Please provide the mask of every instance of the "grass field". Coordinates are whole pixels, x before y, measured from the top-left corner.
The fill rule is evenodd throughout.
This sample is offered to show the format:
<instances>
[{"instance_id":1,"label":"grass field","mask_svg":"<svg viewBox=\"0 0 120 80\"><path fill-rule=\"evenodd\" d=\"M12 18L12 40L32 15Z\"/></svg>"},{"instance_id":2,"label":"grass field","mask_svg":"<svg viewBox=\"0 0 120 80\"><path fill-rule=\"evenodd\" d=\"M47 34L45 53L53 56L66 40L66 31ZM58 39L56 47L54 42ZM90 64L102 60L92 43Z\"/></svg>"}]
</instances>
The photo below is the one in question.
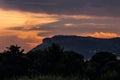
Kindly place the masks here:
<instances>
[{"instance_id":1,"label":"grass field","mask_svg":"<svg viewBox=\"0 0 120 80\"><path fill-rule=\"evenodd\" d=\"M90 80L86 78L87 79L80 79L82 78L75 76L77 77L73 76L66 77L58 76L40 76L38 77L30 77L32 78L28 77L22 77L18 78L6 79L4 80Z\"/></svg>"}]
</instances>

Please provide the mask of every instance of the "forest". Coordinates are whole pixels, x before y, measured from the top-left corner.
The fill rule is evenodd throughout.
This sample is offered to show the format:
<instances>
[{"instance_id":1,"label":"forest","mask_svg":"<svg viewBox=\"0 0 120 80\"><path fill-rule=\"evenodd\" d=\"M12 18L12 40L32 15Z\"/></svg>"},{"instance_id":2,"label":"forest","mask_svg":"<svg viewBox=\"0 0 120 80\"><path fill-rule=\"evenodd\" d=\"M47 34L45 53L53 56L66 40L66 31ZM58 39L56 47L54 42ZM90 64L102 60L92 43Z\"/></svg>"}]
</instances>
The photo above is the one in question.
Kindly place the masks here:
<instances>
[{"instance_id":1,"label":"forest","mask_svg":"<svg viewBox=\"0 0 120 80\"><path fill-rule=\"evenodd\" d=\"M88 60L84 59L84 56L79 53L77 53L73 51L64 51L64 48L63 48L57 44L53 43L52 45L43 50L31 51L27 53L24 53L24 49L21 49L21 47L17 45L12 45L6 48L6 50L0 53L0 80L119 80L120 78L119 73L120 75L120 61L117 57L116 54L109 52L97 52L89 59Z\"/></svg>"}]
</instances>

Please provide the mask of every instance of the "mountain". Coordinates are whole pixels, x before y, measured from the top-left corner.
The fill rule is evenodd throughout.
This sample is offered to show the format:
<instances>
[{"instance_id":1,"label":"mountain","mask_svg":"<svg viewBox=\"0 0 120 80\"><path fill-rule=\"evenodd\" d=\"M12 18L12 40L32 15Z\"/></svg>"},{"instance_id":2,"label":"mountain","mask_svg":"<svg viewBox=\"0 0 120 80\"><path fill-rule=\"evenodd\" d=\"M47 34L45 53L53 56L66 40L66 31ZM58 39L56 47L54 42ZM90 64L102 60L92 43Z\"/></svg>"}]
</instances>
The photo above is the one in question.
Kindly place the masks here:
<instances>
[{"instance_id":1,"label":"mountain","mask_svg":"<svg viewBox=\"0 0 120 80\"><path fill-rule=\"evenodd\" d=\"M107 39L99 38L89 37L75 36L71 36L57 35L58 36L54 36L50 38L47 38L43 39L43 43L32 49L31 51L42 50L46 48L52 44L53 43L59 44L60 46L64 48L65 51L71 50L69 51L74 51L81 54L85 56L85 58L89 58L97 52L101 51L105 51L112 52L118 54L120 53L120 38L113 38Z\"/></svg>"}]
</instances>

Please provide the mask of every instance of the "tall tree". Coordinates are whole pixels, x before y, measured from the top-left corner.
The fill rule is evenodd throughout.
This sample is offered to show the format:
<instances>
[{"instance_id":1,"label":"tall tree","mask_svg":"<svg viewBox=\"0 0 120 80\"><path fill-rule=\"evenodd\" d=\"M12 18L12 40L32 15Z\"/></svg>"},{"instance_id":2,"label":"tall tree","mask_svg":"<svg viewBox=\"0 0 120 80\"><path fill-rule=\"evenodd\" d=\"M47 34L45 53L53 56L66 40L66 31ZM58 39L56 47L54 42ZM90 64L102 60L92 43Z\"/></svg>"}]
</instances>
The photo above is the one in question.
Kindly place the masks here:
<instances>
[{"instance_id":1,"label":"tall tree","mask_svg":"<svg viewBox=\"0 0 120 80\"><path fill-rule=\"evenodd\" d=\"M108 63L108 62L117 60L117 59L116 55L110 52L99 52L95 54L91 59L91 61L93 61L97 63L102 64Z\"/></svg>"},{"instance_id":2,"label":"tall tree","mask_svg":"<svg viewBox=\"0 0 120 80\"><path fill-rule=\"evenodd\" d=\"M17 45L12 45L9 47L7 47L7 50L3 53L14 55L12 56L17 56L23 54L24 50L25 49L20 49L21 47Z\"/></svg>"}]
</instances>

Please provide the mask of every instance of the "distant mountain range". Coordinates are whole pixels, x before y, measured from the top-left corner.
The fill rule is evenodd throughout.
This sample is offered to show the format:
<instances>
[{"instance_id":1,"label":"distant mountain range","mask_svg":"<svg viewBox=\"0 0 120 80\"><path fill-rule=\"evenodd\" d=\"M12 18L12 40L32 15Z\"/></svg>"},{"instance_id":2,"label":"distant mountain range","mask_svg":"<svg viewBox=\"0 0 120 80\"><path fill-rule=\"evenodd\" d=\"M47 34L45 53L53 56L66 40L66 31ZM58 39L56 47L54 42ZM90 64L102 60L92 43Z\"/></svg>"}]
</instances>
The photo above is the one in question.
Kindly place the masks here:
<instances>
[{"instance_id":1,"label":"distant mountain range","mask_svg":"<svg viewBox=\"0 0 120 80\"><path fill-rule=\"evenodd\" d=\"M42 50L46 48L52 44L53 43L59 44L60 46L64 48L65 51L74 51L81 54L85 56L85 58L89 58L97 52L103 51L112 52L116 54L120 54L120 38L116 38L104 39L100 38L88 37L74 36L70 36L59 35L49 38L47 38L43 39L43 43L32 49L31 51Z\"/></svg>"}]
</instances>

